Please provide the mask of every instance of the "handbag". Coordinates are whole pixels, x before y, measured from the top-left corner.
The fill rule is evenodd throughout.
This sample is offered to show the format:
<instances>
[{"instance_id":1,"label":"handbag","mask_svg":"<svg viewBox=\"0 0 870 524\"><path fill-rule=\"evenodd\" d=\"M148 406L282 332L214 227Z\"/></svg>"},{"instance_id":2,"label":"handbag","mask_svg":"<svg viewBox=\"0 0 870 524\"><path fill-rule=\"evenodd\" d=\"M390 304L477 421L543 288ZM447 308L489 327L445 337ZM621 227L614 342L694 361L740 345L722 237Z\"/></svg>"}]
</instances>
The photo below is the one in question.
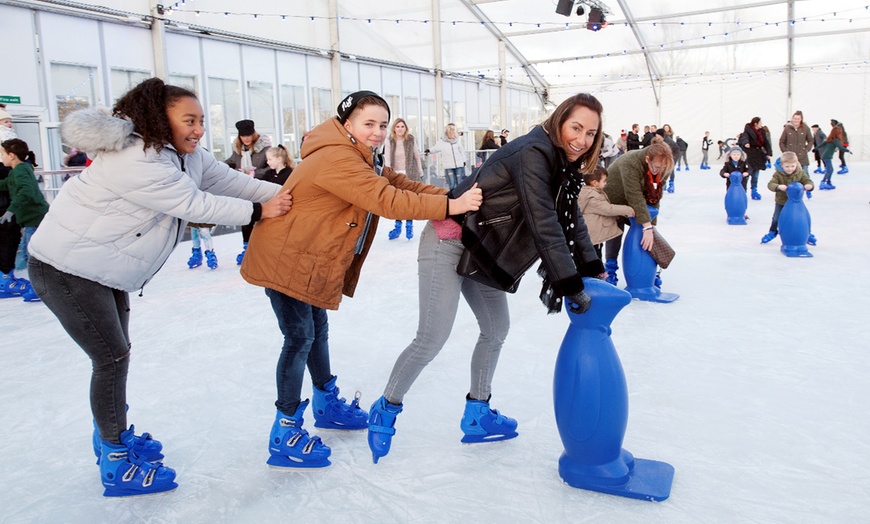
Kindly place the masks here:
<instances>
[{"instance_id":1,"label":"handbag","mask_svg":"<svg viewBox=\"0 0 870 524\"><path fill-rule=\"evenodd\" d=\"M674 258L675 254L674 250L657 229L653 229L653 244L649 253L660 268L666 269Z\"/></svg>"}]
</instances>

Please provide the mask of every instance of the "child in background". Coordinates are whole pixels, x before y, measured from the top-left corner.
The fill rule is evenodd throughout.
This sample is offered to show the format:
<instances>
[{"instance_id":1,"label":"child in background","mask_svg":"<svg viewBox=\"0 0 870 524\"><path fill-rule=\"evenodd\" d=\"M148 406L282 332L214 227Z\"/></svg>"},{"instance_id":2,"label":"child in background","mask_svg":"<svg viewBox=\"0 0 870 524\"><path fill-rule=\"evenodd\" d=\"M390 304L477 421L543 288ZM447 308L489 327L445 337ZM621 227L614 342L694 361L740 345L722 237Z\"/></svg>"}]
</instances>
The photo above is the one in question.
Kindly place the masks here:
<instances>
[{"instance_id":1,"label":"child in background","mask_svg":"<svg viewBox=\"0 0 870 524\"><path fill-rule=\"evenodd\" d=\"M261 176L257 176L257 178L283 186L295 167L295 161L291 158L287 149L283 145L279 145L270 147L266 150L266 160L269 167Z\"/></svg>"},{"instance_id":2,"label":"child in background","mask_svg":"<svg viewBox=\"0 0 870 524\"><path fill-rule=\"evenodd\" d=\"M265 152L265 160L268 167L262 174L254 173L255 178L274 183L283 186L289 176L295 167L295 162L289 154L285 146L279 144L278 146L268 147ZM237 265L241 265L245 256L251 231L253 230L254 221L242 228L243 236L243 250L236 258ZM231 167L235 167L234 163L228 160L227 163Z\"/></svg>"},{"instance_id":3,"label":"child in background","mask_svg":"<svg viewBox=\"0 0 870 524\"><path fill-rule=\"evenodd\" d=\"M37 184L32 166L24 160L30 152L27 143L22 140L15 138L0 143L0 159L5 166L11 168L8 176L0 181L0 191L8 191L9 201L6 211L0 217L0 224L15 221L18 228L23 228L24 250L48 210L48 206ZM27 279L16 279L11 268L6 267L4 263L2 278L0 276L0 298L7 298L21 295L26 302L40 301ZM18 242L13 242L13 238L4 238L2 245L10 250L9 254L4 254L3 259L8 259L10 254L14 266L15 255L18 249Z\"/></svg>"},{"instance_id":4,"label":"child in background","mask_svg":"<svg viewBox=\"0 0 870 524\"><path fill-rule=\"evenodd\" d=\"M702 140L702 160L700 168L703 169L710 169L708 162L709 148L713 143L711 139L709 138L710 132L706 131ZM720 153L720 159L721 157L721 151Z\"/></svg>"},{"instance_id":5,"label":"child in background","mask_svg":"<svg viewBox=\"0 0 870 524\"><path fill-rule=\"evenodd\" d=\"M607 172L603 167L597 166L593 173L583 175L585 185L581 188L578 200L578 205L586 223L593 247L601 260L603 243L622 234L622 232L617 223L617 217L634 217L635 213L633 208L629 206L612 204L604 191L607 178Z\"/></svg>"},{"instance_id":6,"label":"child in background","mask_svg":"<svg viewBox=\"0 0 870 524\"><path fill-rule=\"evenodd\" d=\"M827 136L820 128L817 123L811 126L813 134L814 144L813 152L817 166L813 173L822 174L825 172L819 147L824 143L827 138Z\"/></svg>"},{"instance_id":7,"label":"child in background","mask_svg":"<svg viewBox=\"0 0 870 524\"><path fill-rule=\"evenodd\" d=\"M726 191L730 186L730 174L735 171L741 172L743 176L741 180L741 184L744 190L747 191L747 180L749 176L749 168L745 160L745 152L739 147L733 147L728 150L725 163L720 171L720 176L726 180Z\"/></svg>"},{"instance_id":8,"label":"child in background","mask_svg":"<svg viewBox=\"0 0 870 524\"><path fill-rule=\"evenodd\" d=\"M775 165L775 172L768 184L768 188L775 193L775 207L769 232L761 239L761 243L765 244L773 240L778 234L778 219L783 208L788 199L786 192L787 186L793 182L800 182L808 192L814 188L812 180L800 167L797 155L793 152L784 152ZM815 238L811 233L807 244L815 245Z\"/></svg>"},{"instance_id":9,"label":"child in background","mask_svg":"<svg viewBox=\"0 0 870 524\"><path fill-rule=\"evenodd\" d=\"M825 170L823 179L820 183L820 190L832 190L837 188L831 182L831 177L833 173L833 156L838 151L842 154L846 152L851 152L843 143L844 137L842 128L834 125L830 134L824 142L818 148L825 166Z\"/></svg>"}]
</instances>

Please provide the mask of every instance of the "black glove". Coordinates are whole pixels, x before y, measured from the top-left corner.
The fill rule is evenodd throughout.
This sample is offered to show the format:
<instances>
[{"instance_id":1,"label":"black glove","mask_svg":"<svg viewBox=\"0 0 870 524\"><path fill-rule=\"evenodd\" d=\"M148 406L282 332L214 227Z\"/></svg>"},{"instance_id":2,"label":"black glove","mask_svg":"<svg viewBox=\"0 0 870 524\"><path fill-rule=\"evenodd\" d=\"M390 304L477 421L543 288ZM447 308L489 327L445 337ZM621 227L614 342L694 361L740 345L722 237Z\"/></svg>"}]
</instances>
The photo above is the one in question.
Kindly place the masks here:
<instances>
[{"instance_id":1,"label":"black glove","mask_svg":"<svg viewBox=\"0 0 870 524\"><path fill-rule=\"evenodd\" d=\"M592 299L585 291L580 291L580 292L572 295L564 296L566 304L570 312L577 314L585 313L590 307Z\"/></svg>"}]
</instances>

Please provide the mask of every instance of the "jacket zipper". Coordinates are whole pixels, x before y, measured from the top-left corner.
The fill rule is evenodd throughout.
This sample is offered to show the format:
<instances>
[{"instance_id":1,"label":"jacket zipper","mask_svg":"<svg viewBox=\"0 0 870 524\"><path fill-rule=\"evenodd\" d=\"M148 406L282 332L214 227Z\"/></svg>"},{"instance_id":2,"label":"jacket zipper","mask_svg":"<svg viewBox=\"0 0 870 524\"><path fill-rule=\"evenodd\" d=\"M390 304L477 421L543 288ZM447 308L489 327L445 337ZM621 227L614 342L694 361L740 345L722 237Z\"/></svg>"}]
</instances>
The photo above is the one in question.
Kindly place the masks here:
<instances>
[{"instance_id":1,"label":"jacket zipper","mask_svg":"<svg viewBox=\"0 0 870 524\"><path fill-rule=\"evenodd\" d=\"M482 226L498 224L504 222L512 220L512 218L509 214L504 216L496 217L494 218L478 222L478 226Z\"/></svg>"}]
</instances>

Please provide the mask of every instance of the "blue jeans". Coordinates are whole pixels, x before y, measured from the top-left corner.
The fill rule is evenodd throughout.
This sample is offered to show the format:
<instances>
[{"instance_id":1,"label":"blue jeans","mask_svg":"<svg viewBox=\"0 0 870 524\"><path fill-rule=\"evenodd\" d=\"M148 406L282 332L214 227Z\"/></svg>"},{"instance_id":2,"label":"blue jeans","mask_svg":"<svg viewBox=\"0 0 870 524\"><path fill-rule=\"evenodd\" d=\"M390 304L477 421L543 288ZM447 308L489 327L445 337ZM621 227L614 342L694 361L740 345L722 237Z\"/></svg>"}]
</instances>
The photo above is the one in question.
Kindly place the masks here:
<instances>
[{"instance_id":1,"label":"blue jeans","mask_svg":"<svg viewBox=\"0 0 870 524\"><path fill-rule=\"evenodd\" d=\"M418 259L419 293L419 321L416 337L397 358L383 395L390 403L399 404L423 369L437 356L449 337L456 317L460 292L465 299L477 319L480 333L472 355L469 397L476 400L488 400L491 393L491 384L502 346L509 330L510 321L506 293L460 276L456 271L457 265L464 248L459 240L439 240L431 223L427 223L420 238Z\"/></svg>"},{"instance_id":2,"label":"blue jeans","mask_svg":"<svg viewBox=\"0 0 870 524\"><path fill-rule=\"evenodd\" d=\"M758 180L759 176L760 170L757 169L750 172L751 188L753 190L757 191Z\"/></svg>"},{"instance_id":3,"label":"blue jeans","mask_svg":"<svg viewBox=\"0 0 870 524\"><path fill-rule=\"evenodd\" d=\"M823 160L825 168L825 172L823 178L824 182L830 183L832 174L834 170L833 165L833 158L828 158Z\"/></svg>"},{"instance_id":4,"label":"blue jeans","mask_svg":"<svg viewBox=\"0 0 870 524\"><path fill-rule=\"evenodd\" d=\"M328 319L326 310L301 301L266 287L265 292L269 298L280 329L284 337L284 342L277 366L276 374L278 399L275 404L279 411L288 416L293 416L301 400L301 391L305 368L307 365L314 387L322 388L331 378L328 347Z\"/></svg>"},{"instance_id":5,"label":"blue jeans","mask_svg":"<svg viewBox=\"0 0 870 524\"><path fill-rule=\"evenodd\" d=\"M102 439L119 444L119 434L127 428L126 411L126 384L131 346L129 334L129 323L130 309L128 293L107 287L96 282L65 273L31 256L28 267L29 275L34 290L48 308L58 319L68 334L84 351L92 361L92 373L90 387L90 406Z\"/></svg>"},{"instance_id":6,"label":"blue jeans","mask_svg":"<svg viewBox=\"0 0 870 524\"><path fill-rule=\"evenodd\" d=\"M784 205L779 204L775 204L775 209L774 211L770 228L770 231L774 232L778 232L778 220Z\"/></svg>"},{"instance_id":7,"label":"blue jeans","mask_svg":"<svg viewBox=\"0 0 870 524\"><path fill-rule=\"evenodd\" d=\"M26 226L22 228L22 237L18 247L15 264L15 269L22 269L26 268L29 257L28 248L29 241L33 234L36 230L38 226Z\"/></svg>"},{"instance_id":8,"label":"blue jeans","mask_svg":"<svg viewBox=\"0 0 870 524\"><path fill-rule=\"evenodd\" d=\"M449 168L445 169L445 177L448 188L451 189L455 188L461 181L465 179L465 167Z\"/></svg>"}]
</instances>

